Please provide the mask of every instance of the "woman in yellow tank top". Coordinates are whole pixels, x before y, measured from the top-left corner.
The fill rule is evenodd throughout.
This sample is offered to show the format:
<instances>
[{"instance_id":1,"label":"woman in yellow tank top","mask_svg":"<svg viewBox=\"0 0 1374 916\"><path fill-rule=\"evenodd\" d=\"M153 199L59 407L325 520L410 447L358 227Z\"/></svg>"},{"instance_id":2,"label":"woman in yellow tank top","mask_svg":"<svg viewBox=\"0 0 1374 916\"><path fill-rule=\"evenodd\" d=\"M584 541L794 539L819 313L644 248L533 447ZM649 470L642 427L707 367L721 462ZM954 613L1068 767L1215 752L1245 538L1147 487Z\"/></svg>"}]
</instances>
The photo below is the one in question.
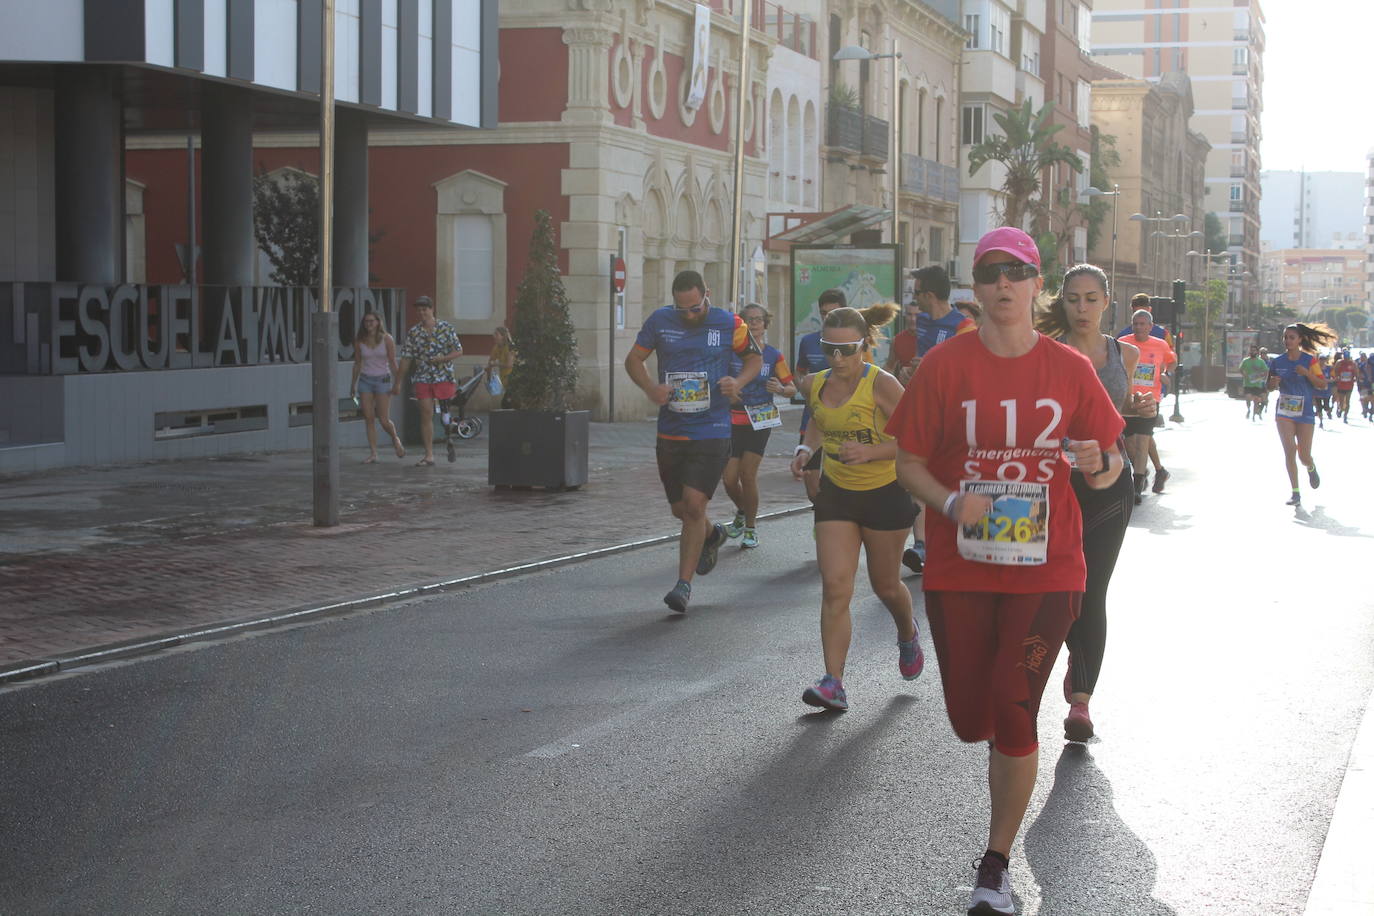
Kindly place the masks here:
<instances>
[{"instance_id":1,"label":"woman in yellow tank top","mask_svg":"<svg viewBox=\"0 0 1374 916\"><path fill-rule=\"evenodd\" d=\"M861 546L865 551L871 587L893 617L898 630L899 672L908 681L920 675L924 661L908 589L901 579L901 554L918 508L895 478L896 442L883 431L904 390L896 378L865 359L873 344L876 329L890 322L898 311L894 304L880 304L865 309L839 308L829 313L822 328L821 346L830 368L809 375L800 386L812 410L812 419L792 461L792 474L800 480L804 466L818 448L823 450L821 482L814 504L817 558L822 578L821 632L825 674L802 694L805 704L836 710L848 709L843 677L852 630L850 606Z\"/></svg>"}]
</instances>

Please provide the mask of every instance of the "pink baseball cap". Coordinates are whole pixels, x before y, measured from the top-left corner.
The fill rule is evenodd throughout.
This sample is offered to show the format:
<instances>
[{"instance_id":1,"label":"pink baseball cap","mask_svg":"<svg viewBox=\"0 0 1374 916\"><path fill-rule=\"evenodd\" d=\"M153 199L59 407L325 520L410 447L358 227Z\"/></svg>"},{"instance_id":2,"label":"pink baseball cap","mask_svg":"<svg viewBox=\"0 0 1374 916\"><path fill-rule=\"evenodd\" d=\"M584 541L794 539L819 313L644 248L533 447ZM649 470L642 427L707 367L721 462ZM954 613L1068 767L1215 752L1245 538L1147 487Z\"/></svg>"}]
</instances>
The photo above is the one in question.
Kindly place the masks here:
<instances>
[{"instance_id":1,"label":"pink baseball cap","mask_svg":"<svg viewBox=\"0 0 1374 916\"><path fill-rule=\"evenodd\" d=\"M976 266L985 254L992 251L999 251L1007 253L1024 262L1034 265L1038 270L1042 265L1037 245L1027 233L1014 227L999 227L983 235L979 241L974 254L974 266Z\"/></svg>"}]
</instances>

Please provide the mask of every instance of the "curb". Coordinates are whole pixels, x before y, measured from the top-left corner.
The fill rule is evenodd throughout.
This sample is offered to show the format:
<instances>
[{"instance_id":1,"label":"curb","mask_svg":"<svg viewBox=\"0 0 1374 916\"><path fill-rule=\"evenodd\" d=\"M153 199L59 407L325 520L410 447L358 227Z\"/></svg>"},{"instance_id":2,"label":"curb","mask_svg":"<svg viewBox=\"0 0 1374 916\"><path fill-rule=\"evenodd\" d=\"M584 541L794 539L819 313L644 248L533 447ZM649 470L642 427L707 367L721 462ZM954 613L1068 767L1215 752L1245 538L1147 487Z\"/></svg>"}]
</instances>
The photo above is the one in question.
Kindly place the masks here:
<instances>
[{"instance_id":1,"label":"curb","mask_svg":"<svg viewBox=\"0 0 1374 916\"><path fill-rule=\"evenodd\" d=\"M275 614L170 632L165 635L108 644L46 658L28 660L0 667L0 687L93 665L139 656L191 643L215 640L253 631L279 628L387 605L421 596L469 587L534 572L676 541L681 535L669 534L445 580L409 586L365 597L299 607ZM810 504L759 514L758 519L786 517L811 510Z\"/></svg>"}]
</instances>

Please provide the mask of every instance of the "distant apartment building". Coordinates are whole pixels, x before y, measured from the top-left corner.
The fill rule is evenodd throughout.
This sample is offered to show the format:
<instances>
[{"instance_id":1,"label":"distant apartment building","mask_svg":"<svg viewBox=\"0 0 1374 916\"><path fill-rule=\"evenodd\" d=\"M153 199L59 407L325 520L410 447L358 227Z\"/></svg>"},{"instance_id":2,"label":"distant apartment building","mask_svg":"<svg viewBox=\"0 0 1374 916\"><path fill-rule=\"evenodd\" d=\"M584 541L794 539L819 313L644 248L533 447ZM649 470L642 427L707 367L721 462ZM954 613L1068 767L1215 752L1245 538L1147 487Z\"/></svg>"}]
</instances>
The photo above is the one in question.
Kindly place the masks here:
<instances>
[{"instance_id":1,"label":"distant apartment building","mask_svg":"<svg viewBox=\"0 0 1374 916\"><path fill-rule=\"evenodd\" d=\"M987 163L975 175L969 176L968 151L999 129L994 116L1007 113L1028 98L1037 112L1056 89L1046 81L1053 76L1043 57L1049 14L1046 0L963 0L962 23L967 36L963 53L962 92L959 99L959 244L955 276L968 283L972 257L979 237L1002 222L1004 206L1002 189L1007 170L997 162ZM1058 0L1047 0L1057 8Z\"/></svg>"},{"instance_id":2,"label":"distant apartment building","mask_svg":"<svg viewBox=\"0 0 1374 916\"><path fill-rule=\"evenodd\" d=\"M1364 305L1366 298L1366 259L1363 251L1347 249L1278 249L1266 251L1263 256L1265 277L1274 284L1275 299L1298 312L1299 318L1316 317L1326 308Z\"/></svg>"},{"instance_id":3,"label":"distant apartment building","mask_svg":"<svg viewBox=\"0 0 1374 916\"><path fill-rule=\"evenodd\" d=\"M1092 150L1091 111L1091 82L1098 68L1089 57L1092 5L1091 0L1048 0L1048 16L1041 44L1043 75L1047 98L1053 100L1052 122L1062 127L1054 136L1054 140L1076 152L1084 164L1082 171L1076 171L1066 164L1053 166L1042 179L1042 198L1051 204L1044 213L1041 231L1054 234L1058 241L1057 259L1062 266L1068 266L1086 260L1088 231L1079 206L1081 194L1089 185Z\"/></svg>"},{"instance_id":4,"label":"distant apartment building","mask_svg":"<svg viewBox=\"0 0 1374 916\"><path fill-rule=\"evenodd\" d=\"M1125 0L1095 0L1093 16L1092 54L1098 62L1131 77L1157 81L1169 71L1183 71L1191 78L1195 104L1193 127L1212 145L1206 166L1205 208L1221 218L1234 259L1253 277L1259 277L1260 231L1260 120L1262 106L1264 19L1258 0L1235 0L1225 5L1199 0ZM1258 301L1258 284L1248 284L1240 295L1246 304Z\"/></svg>"},{"instance_id":5,"label":"distant apartment building","mask_svg":"<svg viewBox=\"0 0 1374 916\"><path fill-rule=\"evenodd\" d=\"M1204 250L1204 180L1209 148L1207 139L1191 127L1194 112L1190 78L1185 73L1171 72L1156 81L1140 79L1104 79L1093 81L1091 119L1101 133L1113 137L1120 164L1108 170L1109 180L1120 189L1117 201L1118 237L1115 253L1116 300L1119 304L1138 292L1168 296L1172 279L1183 278L1196 287L1203 278L1204 259L1188 256L1190 250ZM1105 267L1112 263L1111 231L1103 231L1088 259Z\"/></svg>"},{"instance_id":6,"label":"distant apartment building","mask_svg":"<svg viewBox=\"0 0 1374 916\"><path fill-rule=\"evenodd\" d=\"M856 205L888 211L885 219L873 210L870 225L842 235L814 236L807 241L896 242L907 269L931 263L946 264L954 255L958 207L957 124L960 89L960 52L965 39L959 26L957 0L898 0L895 16L874 5L829 4L827 18L826 86L828 93L823 149L822 210L834 213ZM834 53L851 44L882 54L899 53L894 96L893 59L834 61ZM901 162L891 163L894 122L900 138ZM893 204L892 168L897 168L898 200ZM897 207L896 238L890 214Z\"/></svg>"},{"instance_id":7,"label":"distant apartment building","mask_svg":"<svg viewBox=\"0 0 1374 916\"><path fill-rule=\"evenodd\" d=\"M1359 172L1314 172L1283 170L1261 172L1261 241L1272 248L1344 248L1353 234L1363 242L1364 206L1366 176Z\"/></svg>"},{"instance_id":8,"label":"distant apartment building","mask_svg":"<svg viewBox=\"0 0 1374 916\"><path fill-rule=\"evenodd\" d=\"M1366 154L1365 190L1363 198L1364 208L1364 237L1366 256L1366 268L1367 276L1365 289L1367 302L1374 303L1374 148Z\"/></svg>"}]
</instances>

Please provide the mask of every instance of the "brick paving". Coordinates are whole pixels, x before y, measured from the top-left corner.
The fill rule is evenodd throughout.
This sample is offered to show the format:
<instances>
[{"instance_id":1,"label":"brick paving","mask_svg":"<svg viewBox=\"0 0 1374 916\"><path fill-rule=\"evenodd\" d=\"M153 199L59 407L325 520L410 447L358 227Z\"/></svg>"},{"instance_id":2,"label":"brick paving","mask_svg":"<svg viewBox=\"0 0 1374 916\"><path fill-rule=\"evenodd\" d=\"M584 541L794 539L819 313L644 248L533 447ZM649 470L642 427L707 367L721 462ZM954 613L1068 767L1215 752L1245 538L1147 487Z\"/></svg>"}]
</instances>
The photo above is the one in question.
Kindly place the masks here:
<instances>
[{"instance_id":1,"label":"brick paving","mask_svg":"<svg viewBox=\"0 0 1374 916\"><path fill-rule=\"evenodd\" d=\"M486 485L486 433L461 445L457 463L415 468L416 454L363 467L364 450L345 450L341 458L340 526L324 529L312 527L310 455L298 452L0 477L0 668L183 630L364 597L677 532L654 468L652 423L592 424L590 482L578 491L562 492L494 490ZM761 513L803 506L805 493L787 470L800 412L789 408L760 474ZM714 517L728 517L730 506L722 488L713 503Z\"/></svg>"}]
</instances>

